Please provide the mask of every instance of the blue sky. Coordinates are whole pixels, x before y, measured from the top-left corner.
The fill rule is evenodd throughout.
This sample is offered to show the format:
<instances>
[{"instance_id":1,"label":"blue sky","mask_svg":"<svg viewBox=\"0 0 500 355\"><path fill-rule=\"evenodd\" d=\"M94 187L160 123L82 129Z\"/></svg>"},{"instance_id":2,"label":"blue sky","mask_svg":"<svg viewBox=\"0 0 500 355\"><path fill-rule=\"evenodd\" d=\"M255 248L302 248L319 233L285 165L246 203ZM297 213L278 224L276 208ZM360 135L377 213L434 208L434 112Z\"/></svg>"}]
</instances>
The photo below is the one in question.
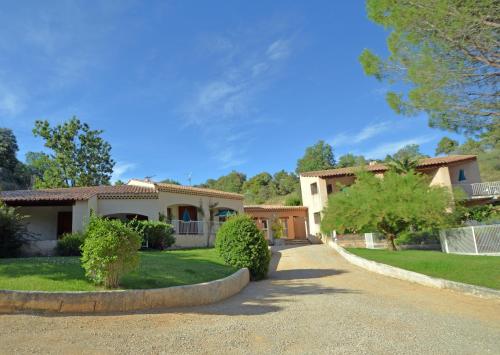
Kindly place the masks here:
<instances>
[{"instance_id":1,"label":"blue sky","mask_svg":"<svg viewBox=\"0 0 500 355\"><path fill-rule=\"evenodd\" d=\"M236 170L252 175L263 171L292 170L306 147L322 139L332 144L337 157L348 152L381 158L407 144L420 143L423 152L432 155L437 141L444 135L455 137L448 133L428 128L425 115L409 118L395 115L385 103L386 85L364 75L357 58L365 47L381 54L386 54L384 29L367 20L363 1L150 1L32 1L3 3L0 18L0 125L14 129L20 147L19 158L23 161L25 152L43 150L43 142L31 134L35 119L46 119L55 125L75 115L96 129L103 129L105 138L111 143L116 164L114 180L155 175L153 179L173 178L185 184L190 173L194 184Z\"/></svg>"}]
</instances>

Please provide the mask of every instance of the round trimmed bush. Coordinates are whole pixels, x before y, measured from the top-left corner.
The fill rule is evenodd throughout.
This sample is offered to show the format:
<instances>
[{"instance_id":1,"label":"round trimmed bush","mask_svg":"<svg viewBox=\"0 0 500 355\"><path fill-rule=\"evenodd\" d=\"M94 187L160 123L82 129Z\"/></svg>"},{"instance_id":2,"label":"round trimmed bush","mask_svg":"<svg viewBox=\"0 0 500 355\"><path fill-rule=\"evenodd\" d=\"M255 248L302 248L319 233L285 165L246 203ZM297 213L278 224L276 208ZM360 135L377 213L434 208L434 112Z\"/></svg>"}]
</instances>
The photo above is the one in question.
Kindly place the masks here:
<instances>
[{"instance_id":1,"label":"round trimmed bush","mask_svg":"<svg viewBox=\"0 0 500 355\"><path fill-rule=\"evenodd\" d=\"M175 243L174 230L173 226L164 222L158 221L137 221L132 223L133 227L141 236L144 240L148 242L148 246L149 248L162 250L170 247Z\"/></svg>"},{"instance_id":2,"label":"round trimmed bush","mask_svg":"<svg viewBox=\"0 0 500 355\"><path fill-rule=\"evenodd\" d=\"M61 239L58 240L56 250L57 254L61 256L81 256L81 246L83 245L85 234L81 232L72 233L64 234Z\"/></svg>"},{"instance_id":3,"label":"round trimmed bush","mask_svg":"<svg viewBox=\"0 0 500 355\"><path fill-rule=\"evenodd\" d=\"M257 280L265 278L268 272L271 255L266 241L262 232L258 228L250 216L244 215L237 215L232 217L221 226L217 233L216 237L215 246L219 254L228 265L240 268L247 267L253 280Z\"/></svg>"},{"instance_id":4,"label":"round trimmed bush","mask_svg":"<svg viewBox=\"0 0 500 355\"><path fill-rule=\"evenodd\" d=\"M141 245L141 237L137 232L125 224L118 220L113 220L96 217L94 214L90 219L89 223L87 227L85 240L82 249L82 266L86 272L86 276L92 280L95 284L103 284L107 288L115 288L119 286L119 281L121 276L137 267L139 262L139 256L138 251Z\"/></svg>"}]
</instances>

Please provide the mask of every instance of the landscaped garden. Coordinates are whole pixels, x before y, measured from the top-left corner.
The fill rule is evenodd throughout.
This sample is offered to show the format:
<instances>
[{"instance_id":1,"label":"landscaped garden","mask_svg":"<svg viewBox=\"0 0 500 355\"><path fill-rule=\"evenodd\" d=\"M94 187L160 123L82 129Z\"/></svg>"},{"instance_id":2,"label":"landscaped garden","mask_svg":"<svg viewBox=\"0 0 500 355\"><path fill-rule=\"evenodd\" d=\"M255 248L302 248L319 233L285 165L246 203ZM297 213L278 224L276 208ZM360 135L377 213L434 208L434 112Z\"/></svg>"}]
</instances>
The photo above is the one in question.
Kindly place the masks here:
<instances>
[{"instance_id":1,"label":"landscaped garden","mask_svg":"<svg viewBox=\"0 0 500 355\"><path fill-rule=\"evenodd\" d=\"M150 251L139 252L140 256L139 266L133 271L123 276L120 283L120 289L138 289L155 288L184 285L199 283L222 278L234 273L237 269L226 265L218 255L215 249L192 249L188 250ZM81 265L79 257L36 257L32 258L22 258L0 259L0 289L15 290L64 291L81 291L104 290L103 286L97 286L85 277L85 272Z\"/></svg>"},{"instance_id":2,"label":"landscaped garden","mask_svg":"<svg viewBox=\"0 0 500 355\"><path fill-rule=\"evenodd\" d=\"M492 256L486 256L446 254L441 252L434 251L402 250L397 252L385 250L368 249L360 248L347 248L348 251L354 254L367 259L401 268L434 277L480 286L496 289L500 289L500 257Z\"/></svg>"}]
</instances>

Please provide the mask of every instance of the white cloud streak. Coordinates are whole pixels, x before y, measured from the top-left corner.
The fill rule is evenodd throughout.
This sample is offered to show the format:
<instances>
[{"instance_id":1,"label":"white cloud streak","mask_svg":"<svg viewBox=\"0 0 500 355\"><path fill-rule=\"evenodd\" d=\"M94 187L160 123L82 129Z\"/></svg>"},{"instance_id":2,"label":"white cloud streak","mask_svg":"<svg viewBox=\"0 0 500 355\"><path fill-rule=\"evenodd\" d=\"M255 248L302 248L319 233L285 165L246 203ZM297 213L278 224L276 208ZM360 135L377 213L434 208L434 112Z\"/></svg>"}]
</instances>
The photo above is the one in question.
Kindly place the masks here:
<instances>
[{"instance_id":1,"label":"white cloud streak","mask_svg":"<svg viewBox=\"0 0 500 355\"><path fill-rule=\"evenodd\" d=\"M339 146L346 145L351 145L360 143L378 135L386 131L390 128L390 122L378 122L380 123L371 124L365 127L360 131L358 133L352 134L348 132L343 132L335 136L331 141L334 146L338 148Z\"/></svg>"},{"instance_id":2,"label":"white cloud streak","mask_svg":"<svg viewBox=\"0 0 500 355\"><path fill-rule=\"evenodd\" d=\"M233 41L227 38L217 37L209 43L213 43L212 51L221 56L220 61L224 69L213 79L203 83L196 88L193 94L180 109L186 119L186 125L199 128L209 142L207 142L213 158L220 162L222 169L238 166L244 163L245 146L248 142L237 141L234 137L240 136L243 124L248 130L259 118L256 102L259 94L265 90L282 61L286 59L291 53L291 41L286 39L278 39L265 46L246 48L241 48L242 41Z\"/></svg>"},{"instance_id":3,"label":"white cloud streak","mask_svg":"<svg viewBox=\"0 0 500 355\"><path fill-rule=\"evenodd\" d=\"M408 139L401 140L383 143L368 151L361 153L366 157L372 159L379 159L384 158L388 154L393 154L406 145L415 144L419 145L430 142L437 137L433 135L428 135L426 136L421 136Z\"/></svg>"},{"instance_id":4,"label":"white cloud streak","mask_svg":"<svg viewBox=\"0 0 500 355\"><path fill-rule=\"evenodd\" d=\"M135 163L125 162L117 162L114 167L112 176L111 180L114 184L117 180L123 179L125 174L136 168L136 164Z\"/></svg>"}]
</instances>

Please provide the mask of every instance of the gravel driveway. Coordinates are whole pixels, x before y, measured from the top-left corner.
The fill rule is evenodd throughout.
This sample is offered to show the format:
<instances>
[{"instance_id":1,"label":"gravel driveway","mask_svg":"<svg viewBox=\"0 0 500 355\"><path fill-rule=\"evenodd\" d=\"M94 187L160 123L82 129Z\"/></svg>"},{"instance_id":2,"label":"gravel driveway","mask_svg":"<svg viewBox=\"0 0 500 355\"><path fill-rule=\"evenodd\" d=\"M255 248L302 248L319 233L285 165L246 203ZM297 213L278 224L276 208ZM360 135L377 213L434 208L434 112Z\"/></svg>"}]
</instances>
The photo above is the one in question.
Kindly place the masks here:
<instances>
[{"instance_id":1,"label":"gravel driveway","mask_svg":"<svg viewBox=\"0 0 500 355\"><path fill-rule=\"evenodd\" d=\"M284 247L275 251L270 278L264 281L251 283L241 294L215 305L150 313L90 316L0 315L0 353L176 353L308 353L365 353L500 354L500 302L456 294L450 291L433 289L378 275L348 264L337 253L323 245Z\"/></svg>"}]
</instances>

